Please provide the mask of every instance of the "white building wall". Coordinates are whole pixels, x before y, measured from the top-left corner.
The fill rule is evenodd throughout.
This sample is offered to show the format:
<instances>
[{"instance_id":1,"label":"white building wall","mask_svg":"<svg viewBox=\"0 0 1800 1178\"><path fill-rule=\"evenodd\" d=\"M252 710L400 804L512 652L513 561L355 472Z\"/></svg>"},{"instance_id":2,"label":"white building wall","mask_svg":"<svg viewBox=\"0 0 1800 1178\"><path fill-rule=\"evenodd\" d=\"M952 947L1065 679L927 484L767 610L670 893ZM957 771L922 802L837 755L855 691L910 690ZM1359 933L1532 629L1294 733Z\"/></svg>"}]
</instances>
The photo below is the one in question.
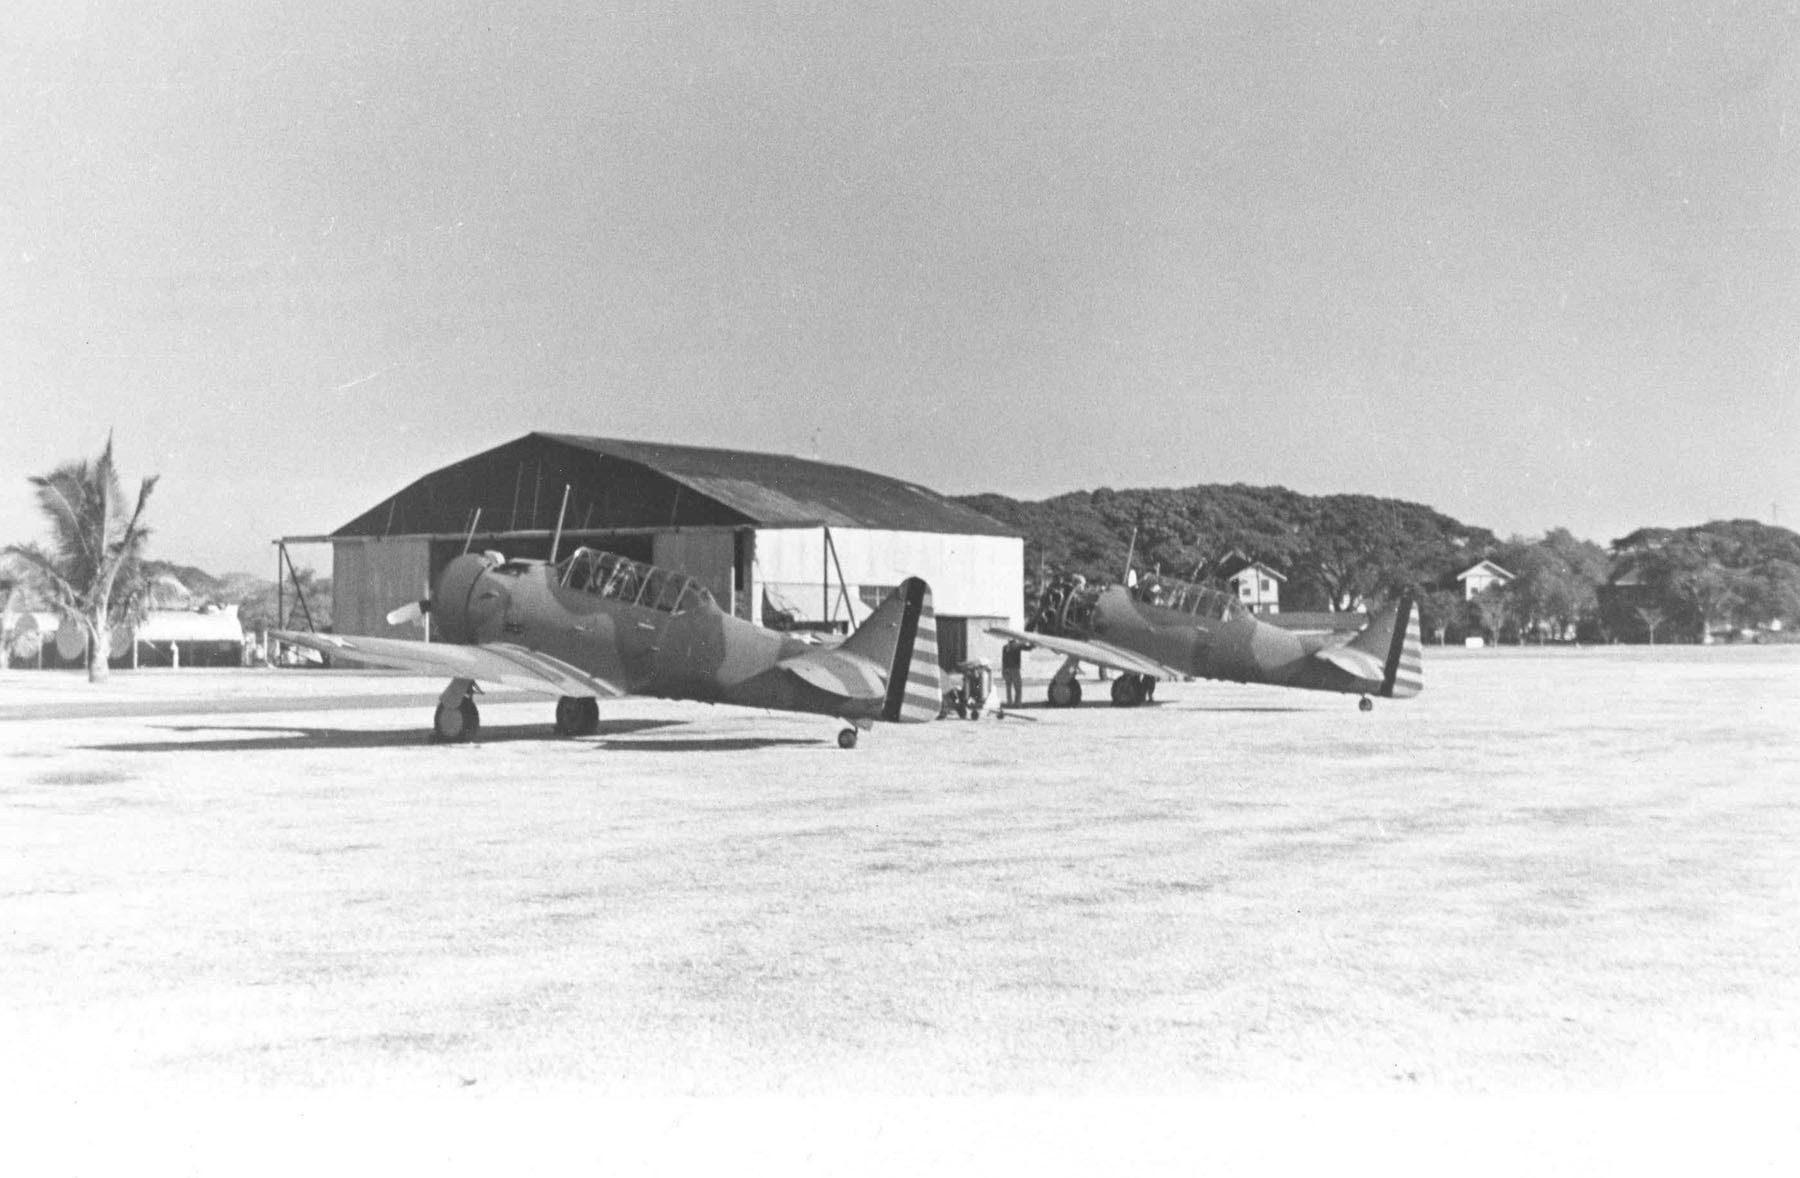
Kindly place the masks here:
<instances>
[{"instance_id":1,"label":"white building wall","mask_svg":"<svg viewBox=\"0 0 1800 1178\"><path fill-rule=\"evenodd\" d=\"M1472 600L1474 596L1497 584L1503 586L1510 583L1513 578L1510 574L1502 573L1484 564L1477 566L1462 575L1465 588L1465 600Z\"/></svg>"},{"instance_id":2,"label":"white building wall","mask_svg":"<svg viewBox=\"0 0 1800 1178\"><path fill-rule=\"evenodd\" d=\"M333 630L339 633L404 638L423 638L425 633L422 621L394 627L386 624L385 615L398 606L423 598L429 591L429 542L423 539L397 538L369 541L340 542L333 544L332 605Z\"/></svg>"},{"instance_id":3,"label":"white building wall","mask_svg":"<svg viewBox=\"0 0 1800 1178\"><path fill-rule=\"evenodd\" d=\"M1270 571L1261 565L1254 565L1227 579L1227 583L1242 605L1257 613L1277 613L1280 608L1280 580L1272 575Z\"/></svg>"},{"instance_id":4,"label":"white building wall","mask_svg":"<svg viewBox=\"0 0 1800 1178\"><path fill-rule=\"evenodd\" d=\"M869 608L857 595L862 586L892 588L911 575L923 576L931 586L936 614L1002 620L1015 627L1023 623L1023 539L1017 538L833 527L829 530L838 561L828 571L833 590L828 608L821 591L828 561L823 528L758 529L755 546L757 579L800 608L802 620L843 620L842 605L836 589L840 564L860 621Z\"/></svg>"}]
</instances>

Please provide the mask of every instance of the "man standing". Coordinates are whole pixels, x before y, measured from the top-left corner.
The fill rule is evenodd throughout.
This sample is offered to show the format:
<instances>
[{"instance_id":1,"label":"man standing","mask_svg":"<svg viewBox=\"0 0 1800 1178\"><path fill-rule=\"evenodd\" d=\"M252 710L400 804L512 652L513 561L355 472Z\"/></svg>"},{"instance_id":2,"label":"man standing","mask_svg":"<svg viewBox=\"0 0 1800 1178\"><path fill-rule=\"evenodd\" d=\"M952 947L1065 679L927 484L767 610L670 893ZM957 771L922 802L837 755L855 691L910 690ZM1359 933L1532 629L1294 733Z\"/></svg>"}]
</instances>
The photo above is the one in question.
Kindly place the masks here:
<instances>
[{"instance_id":1,"label":"man standing","mask_svg":"<svg viewBox=\"0 0 1800 1178\"><path fill-rule=\"evenodd\" d=\"M1014 638L1007 641L1002 650L1002 665L1006 706L1022 705L1023 694L1022 687L1022 654L1030 645Z\"/></svg>"}]
</instances>

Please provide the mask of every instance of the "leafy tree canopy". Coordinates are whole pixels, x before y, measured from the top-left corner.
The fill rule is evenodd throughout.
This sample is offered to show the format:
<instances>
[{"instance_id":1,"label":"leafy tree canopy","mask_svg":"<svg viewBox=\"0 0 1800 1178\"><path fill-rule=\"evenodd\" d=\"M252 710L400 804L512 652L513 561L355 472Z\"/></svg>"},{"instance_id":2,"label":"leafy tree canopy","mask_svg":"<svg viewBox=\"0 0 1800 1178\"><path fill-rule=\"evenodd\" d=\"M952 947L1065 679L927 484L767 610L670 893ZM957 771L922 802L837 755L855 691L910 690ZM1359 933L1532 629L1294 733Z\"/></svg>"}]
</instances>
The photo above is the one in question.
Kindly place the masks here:
<instances>
[{"instance_id":1,"label":"leafy tree canopy","mask_svg":"<svg viewBox=\"0 0 1800 1178\"><path fill-rule=\"evenodd\" d=\"M1673 630L1702 640L1719 626L1763 626L1779 621L1788 628L1800 623L1800 535L1789 529L1752 520L1721 520L1686 528L1641 528L1613 542L1611 612L1618 617L1647 607L1662 612Z\"/></svg>"},{"instance_id":2,"label":"leafy tree canopy","mask_svg":"<svg viewBox=\"0 0 1800 1178\"><path fill-rule=\"evenodd\" d=\"M1268 564L1290 577L1285 599L1295 608L1344 608L1388 594L1404 585L1434 581L1459 562L1473 560L1496 543L1491 531L1467 526L1420 504L1362 495L1307 496L1284 488L1231 484L1169 489L1094 490L1028 503L992 493L962 497L959 501L1019 531L1025 538L1027 580L1034 581L1040 570L1078 572L1091 578L1115 580L1123 575L1132 535L1137 534L1133 565L1191 579L1205 579L1233 552Z\"/></svg>"}]
</instances>

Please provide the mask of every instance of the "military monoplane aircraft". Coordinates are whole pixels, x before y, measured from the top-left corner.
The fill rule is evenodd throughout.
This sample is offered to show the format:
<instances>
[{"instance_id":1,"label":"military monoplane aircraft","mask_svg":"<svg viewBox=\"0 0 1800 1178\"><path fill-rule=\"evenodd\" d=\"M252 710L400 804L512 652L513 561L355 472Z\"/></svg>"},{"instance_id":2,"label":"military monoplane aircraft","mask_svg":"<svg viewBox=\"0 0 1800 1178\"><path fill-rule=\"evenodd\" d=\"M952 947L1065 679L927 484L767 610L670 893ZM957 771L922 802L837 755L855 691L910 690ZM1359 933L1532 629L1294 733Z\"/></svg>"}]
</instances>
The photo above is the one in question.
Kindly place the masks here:
<instances>
[{"instance_id":1,"label":"military monoplane aircraft","mask_svg":"<svg viewBox=\"0 0 1800 1178\"><path fill-rule=\"evenodd\" d=\"M1025 632L996 626L988 633L1028 642L1066 656L1066 662L1049 684L1049 701L1056 706L1072 706L1081 700L1081 686L1074 676L1081 661L1120 671L1110 690L1115 706L1134 706L1147 701L1155 680L1183 676L1356 694L1364 712L1372 707L1370 697L1408 698L1422 691L1422 647L1413 596L1409 593L1355 634L1295 633L1261 621L1227 592L1158 576L1139 577L1132 585L1090 585L1078 575L1057 578L1041 595Z\"/></svg>"},{"instance_id":2,"label":"military monoplane aircraft","mask_svg":"<svg viewBox=\"0 0 1800 1178\"><path fill-rule=\"evenodd\" d=\"M560 735L590 735L599 729L598 698L634 694L829 715L847 722L837 742L848 749L876 719L901 722L936 720L941 710L942 694L930 590L922 578L908 578L851 634L835 646L820 646L723 613L709 591L691 577L583 547L560 562L503 558L499 553L459 555L444 568L428 599L390 612L390 625L410 621L429 610L441 642L279 631L276 638L348 661L452 677L436 708L433 736L442 741L469 741L478 733L477 684L494 684L556 696L555 729Z\"/></svg>"}]
</instances>

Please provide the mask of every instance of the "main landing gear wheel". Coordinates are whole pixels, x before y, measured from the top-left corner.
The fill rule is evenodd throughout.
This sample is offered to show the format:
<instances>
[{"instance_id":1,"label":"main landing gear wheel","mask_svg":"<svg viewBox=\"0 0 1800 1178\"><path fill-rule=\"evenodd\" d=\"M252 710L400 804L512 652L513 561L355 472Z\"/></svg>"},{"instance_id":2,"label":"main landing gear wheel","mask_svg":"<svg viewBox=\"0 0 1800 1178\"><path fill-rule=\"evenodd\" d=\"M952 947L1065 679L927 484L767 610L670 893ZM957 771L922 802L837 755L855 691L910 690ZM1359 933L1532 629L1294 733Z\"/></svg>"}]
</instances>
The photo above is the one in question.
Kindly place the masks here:
<instances>
[{"instance_id":1,"label":"main landing gear wheel","mask_svg":"<svg viewBox=\"0 0 1800 1178\"><path fill-rule=\"evenodd\" d=\"M441 742L465 742L473 740L479 732L480 724L479 712L473 700L465 696L453 706L441 702L437 708L434 719L434 739Z\"/></svg>"},{"instance_id":2,"label":"main landing gear wheel","mask_svg":"<svg viewBox=\"0 0 1800 1178\"><path fill-rule=\"evenodd\" d=\"M557 701L555 716L555 732L562 736L591 736L598 730L599 716L597 699L591 697L562 697Z\"/></svg>"},{"instance_id":3,"label":"main landing gear wheel","mask_svg":"<svg viewBox=\"0 0 1800 1178\"><path fill-rule=\"evenodd\" d=\"M1111 695L1113 705L1117 707L1134 707L1143 703L1147 697L1146 685L1143 676L1128 673L1121 675L1112 682Z\"/></svg>"},{"instance_id":4,"label":"main landing gear wheel","mask_svg":"<svg viewBox=\"0 0 1800 1178\"><path fill-rule=\"evenodd\" d=\"M1073 679L1061 680L1053 679L1048 688L1048 698L1051 705L1057 707L1071 707L1080 703L1082 696L1081 684Z\"/></svg>"},{"instance_id":5,"label":"main landing gear wheel","mask_svg":"<svg viewBox=\"0 0 1800 1178\"><path fill-rule=\"evenodd\" d=\"M855 748L858 741L858 730L852 727L841 730L837 736L837 742L839 747L846 750Z\"/></svg>"},{"instance_id":6,"label":"main landing gear wheel","mask_svg":"<svg viewBox=\"0 0 1800 1178\"><path fill-rule=\"evenodd\" d=\"M1361 712L1371 712L1373 708L1373 702L1369 697L1365 696L1360 699L1358 706Z\"/></svg>"}]
</instances>

